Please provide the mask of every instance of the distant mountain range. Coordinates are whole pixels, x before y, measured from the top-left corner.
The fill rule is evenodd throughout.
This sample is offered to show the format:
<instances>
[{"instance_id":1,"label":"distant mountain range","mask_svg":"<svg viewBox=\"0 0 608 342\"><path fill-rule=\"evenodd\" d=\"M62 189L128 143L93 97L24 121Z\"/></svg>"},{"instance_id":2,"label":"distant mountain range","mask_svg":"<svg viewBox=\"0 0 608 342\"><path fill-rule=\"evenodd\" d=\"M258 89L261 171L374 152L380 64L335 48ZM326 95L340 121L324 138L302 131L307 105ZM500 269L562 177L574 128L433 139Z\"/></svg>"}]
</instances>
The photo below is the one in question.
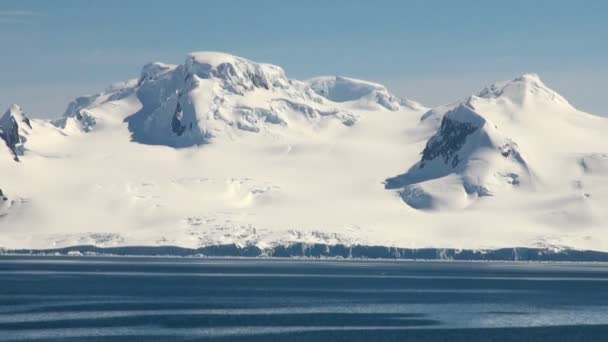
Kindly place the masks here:
<instances>
[{"instance_id":1,"label":"distant mountain range","mask_svg":"<svg viewBox=\"0 0 608 342\"><path fill-rule=\"evenodd\" d=\"M21 107L12 104L0 120L0 248L53 248L89 244L101 247L132 246L177 246L191 248L232 244L265 248L296 243L390 246L408 248L430 247L479 249L508 247L575 248L608 251L608 154L608 119L578 111L568 101L545 85L537 74L526 74L509 81L493 84L461 101L433 108L396 96L383 85L342 76L323 76L303 81L289 79L282 68L218 52L190 53L182 66L151 62L143 67L139 78L112 85L101 93L80 97L69 103L63 116L51 120L31 119Z\"/></svg>"}]
</instances>

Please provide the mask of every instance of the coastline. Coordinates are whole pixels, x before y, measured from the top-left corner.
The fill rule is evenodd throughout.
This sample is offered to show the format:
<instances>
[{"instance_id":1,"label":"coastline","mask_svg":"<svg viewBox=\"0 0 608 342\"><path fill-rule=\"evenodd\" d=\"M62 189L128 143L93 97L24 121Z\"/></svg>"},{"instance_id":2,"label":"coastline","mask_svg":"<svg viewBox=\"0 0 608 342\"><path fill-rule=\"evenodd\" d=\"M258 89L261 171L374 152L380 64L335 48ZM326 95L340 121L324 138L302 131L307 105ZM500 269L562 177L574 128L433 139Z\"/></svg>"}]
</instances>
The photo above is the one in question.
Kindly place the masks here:
<instances>
[{"instance_id":1,"label":"coastline","mask_svg":"<svg viewBox=\"0 0 608 342\"><path fill-rule=\"evenodd\" d=\"M35 256L116 256L166 257L216 257L239 258L282 259L295 259L299 258L316 259L368 260L375 259L426 261L505 261L558 262L608 262L608 252L589 250L522 247L517 247L489 249L419 248L403 248L386 246L310 244L304 243L294 243L287 245L279 245L267 248L263 248L253 245L240 246L235 244L214 245L197 248L187 248L175 246L138 246L100 247L92 245L79 245L59 248L39 249L0 249L0 255Z\"/></svg>"}]
</instances>

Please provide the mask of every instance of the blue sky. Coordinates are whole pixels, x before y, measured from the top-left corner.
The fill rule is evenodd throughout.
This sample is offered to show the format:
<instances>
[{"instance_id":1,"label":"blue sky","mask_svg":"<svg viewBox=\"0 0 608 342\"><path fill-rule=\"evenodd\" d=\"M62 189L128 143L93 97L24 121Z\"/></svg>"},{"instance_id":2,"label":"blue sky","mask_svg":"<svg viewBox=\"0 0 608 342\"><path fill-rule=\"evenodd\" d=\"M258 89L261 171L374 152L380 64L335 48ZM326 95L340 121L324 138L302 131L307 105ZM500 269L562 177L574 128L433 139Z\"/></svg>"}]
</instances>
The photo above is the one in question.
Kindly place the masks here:
<instances>
[{"instance_id":1,"label":"blue sky","mask_svg":"<svg viewBox=\"0 0 608 342\"><path fill-rule=\"evenodd\" d=\"M608 77L608 1L543 1L404 0L348 1L225 0L219 1L105 1L56 0L52 1L2 0L0 6L0 108L16 101L35 116L55 116L60 114L72 97L101 90L111 83L137 77L142 65L150 61L181 63L189 51L212 50L228 52L258 61L281 65L292 78L306 78L323 74L337 74L376 81L387 85L393 92L431 106L457 100L479 90L493 81L513 78L525 72L538 72L547 84L561 93L580 109L608 116L608 106L604 103L605 81Z\"/></svg>"}]
</instances>

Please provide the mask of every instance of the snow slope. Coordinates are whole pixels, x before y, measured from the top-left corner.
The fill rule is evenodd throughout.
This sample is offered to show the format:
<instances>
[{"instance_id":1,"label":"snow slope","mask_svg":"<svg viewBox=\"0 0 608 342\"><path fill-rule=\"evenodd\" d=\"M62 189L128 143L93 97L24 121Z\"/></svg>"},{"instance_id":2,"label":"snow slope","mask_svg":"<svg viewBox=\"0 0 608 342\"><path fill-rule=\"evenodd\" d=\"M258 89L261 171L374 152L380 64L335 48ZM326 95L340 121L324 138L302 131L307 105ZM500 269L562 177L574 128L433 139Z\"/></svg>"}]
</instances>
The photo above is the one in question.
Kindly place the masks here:
<instances>
[{"instance_id":1,"label":"snow slope","mask_svg":"<svg viewBox=\"0 0 608 342\"><path fill-rule=\"evenodd\" d=\"M405 173L386 180L387 189L397 189L403 200L411 206L423 209L451 208L455 209L482 210L499 205L505 210L534 212L528 227L540 221L556 228L578 230L585 226L606 227L606 216L601 208L606 197L605 180L607 175L602 156L608 146L601 133L608 128L608 120L576 110L561 96L549 88L534 74L527 74L510 81L498 83L463 101L431 110L422 116L421 126L439 125L437 133L429 139L419 161ZM500 198L479 200L486 196Z\"/></svg>"},{"instance_id":2,"label":"snow slope","mask_svg":"<svg viewBox=\"0 0 608 342\"><path fill-rule=\"evenodd\" d=\"M401 99L389 92L385 86L376 83L339 76L323 76L307 80L306 83L319 95L332 101L339 102L353 102L359 108L363 107L373 109L380 106L393 111L397 111L403 106L413 109L422 109L421 105L413 101L405 99Z\"/></svg>"},{"instance_id":3,"label":"snow slope","mask_svg":"<svg viewBox=\"0 0 608 342\"><path fill-rule=\"evenodd\" d=\"M30 120L20 106L13 104L7 110L0 119L0 138L4 143L2 150L8 150L9 153L3 153L2 157L12 156L14 161L20 161L20 157L27 151L29 147L33 147L37 152L31 151L29 153L53 154L52 144L63 137L64 133L48 122L37 120Z\"/></svg>"},{"instance_id":4,"label":"snow slope","mask_svg":"<svg viewBox=\"0 0 608 342\"><path fill-rule=\"evenodd\" d=\"M145 64L139 78L113 85L99 94L83 96L70 103L63 116L50 122L30 119L32 129L21 124L19 162L14 162L8 149L0 150L0 185L7 200L0 203L0 246L19 248L44 248L83 244L103 246L140 245L173 245L195 247L226 243L253 244L261 247L296 242L335 244L339 243L420 247L490 248L494 247L552 245L608 250L605 231L608 215L602 209L608 202L608 145L601 137L608 127L608 120L577 111L567 101L544 85L537 75L528 75L490 87L462 101L432 110L392 94L382 85L343 77L325 76L306 81L291 80L281 68L221 53L191 53L182 65Z\"/></svg>"},{"instance_id":5,"label":"snow slope","mask_svg":"<svg viewBox=\"0 0 608 342\"><path fill-rule=\"evenodd\" d=\"M470 205L470 200L480 197L496 195L505 188L532 186L534 178L517 144L498 130L498 126L476 112L469 101L449 111L443 116L439 130L428 141L422 153L421 159L404 174L387 180L386 189L403 188L399 193L404 201L414 208L427 209L455 206L463 208Z\"/></svg>"}]
</instances>

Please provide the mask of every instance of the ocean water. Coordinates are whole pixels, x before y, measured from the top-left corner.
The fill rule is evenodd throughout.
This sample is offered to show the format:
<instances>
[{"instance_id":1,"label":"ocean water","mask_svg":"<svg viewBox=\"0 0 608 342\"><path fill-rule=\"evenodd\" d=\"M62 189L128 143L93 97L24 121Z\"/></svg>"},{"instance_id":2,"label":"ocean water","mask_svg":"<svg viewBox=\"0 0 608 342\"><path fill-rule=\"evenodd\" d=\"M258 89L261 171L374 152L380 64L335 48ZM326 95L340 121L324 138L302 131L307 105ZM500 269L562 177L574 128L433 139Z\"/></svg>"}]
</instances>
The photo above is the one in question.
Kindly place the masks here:
<instances>
[{"instance_id":1,"label":"ocean water","mask_svg":"<svg viewBox=\"0 0 608 342\"><path fill-rule=\"evenodd\" d=\"M436 262L231 259L112 257L37 257L1 256L0 261L0 341L349 341L608 341L608 265L575 263Z\"/></svg>"}]
</instances>

